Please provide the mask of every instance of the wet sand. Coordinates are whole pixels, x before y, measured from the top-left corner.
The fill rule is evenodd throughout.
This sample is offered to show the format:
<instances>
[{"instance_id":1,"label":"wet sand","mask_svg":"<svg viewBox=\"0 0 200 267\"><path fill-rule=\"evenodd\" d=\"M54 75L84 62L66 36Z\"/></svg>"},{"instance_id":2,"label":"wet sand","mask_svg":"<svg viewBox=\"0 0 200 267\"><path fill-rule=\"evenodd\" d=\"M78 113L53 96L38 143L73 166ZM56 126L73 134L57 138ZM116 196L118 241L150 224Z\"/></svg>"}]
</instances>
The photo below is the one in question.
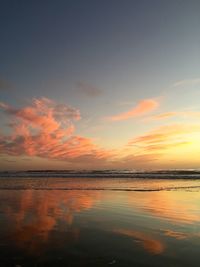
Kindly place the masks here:
<instances>
[{"instance_id":1,"label":"wet sand","mask_svg":"<svg viewBox=\"0 0 200 267\"><path fill-rule=\"evenodd\" d=\"M172 180L165 181L155 180L146 182L138 179L120 179L97 180L77 179L69 180L58 178L47 180L20 179L11 181L7 178L0 181L0 260L1 266L122 266L199 266L200 260L199 254L200 236L200 193L198 181ZM143 188L147 190L136 190ZM23 184L24 188L19 187Z\"/></svg>"}]
</instances>

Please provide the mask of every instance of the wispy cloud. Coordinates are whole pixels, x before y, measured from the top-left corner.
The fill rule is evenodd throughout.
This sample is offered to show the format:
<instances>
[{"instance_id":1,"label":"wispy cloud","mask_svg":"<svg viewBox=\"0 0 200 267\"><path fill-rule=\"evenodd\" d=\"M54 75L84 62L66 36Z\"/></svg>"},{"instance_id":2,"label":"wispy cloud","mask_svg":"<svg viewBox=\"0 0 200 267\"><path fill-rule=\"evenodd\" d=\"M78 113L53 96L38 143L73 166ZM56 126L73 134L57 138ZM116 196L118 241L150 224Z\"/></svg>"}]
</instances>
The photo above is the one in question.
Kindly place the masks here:
<instances>
[{"instance_id":1,"label":"wispy cloud","mask_svg":"<svg viewBox=\"0 0 200 267\"><path fill-rule=\"evenodd\" d=\"M148 118L148 120L163 120L168 119L174 117L192 118L200 118L200 111L177 111L173 112L166 112L158 114L155 115Z\"/></svg>"},{"instance_id":2,"label":"wispy cloud","mask_svg":"<svg viewBox=\"0 0 200 267\"><path fill-rule=\"evenodd\" d=\"M153 120L157 120L166 119L176 116L180 114L179 112L166 112L158 114L157 114L153 116L152 116L149 118L147 119Z\"/></svg>"},{"instance_id":3,"label":"wispy cloud","mask_svg":"<svg viewBox=\"0 0 200 267\"><path fill-rule=\"evenodd\" d=\"M193 86L199 84L200 84L200 78L196 78L194 79L186 79L180 80L176 82L171 86L175 87L188 86Z\"/></svg>"},{"instance_id":4,"label":"wispy cloud","mask_svg":"<svg viewBox=\"0 0 200 267\"><path fill-rule=\"evenodd\" d=\"M79 82L78 85L78 92L82 94L83 95L90 97L96 97L102 94L102 90L98 88L97 87L87 83L83 82Z\"/></svg>"},{"instance_id":5,"label":"wispy cloud","mask_svg":"<svg viewBox=\"0 0 200 267\"><path fill-rule=\"evenodd\" d=\"M158 108L159 104L159 103L157 100L153 99L145 99L141 101L135 106L135 107L125 112L120 113L117 115L111 116L106 118L111 121L120 121L125 120L136 117L145 115L146 114L153 111L154 110Z\"/></svg>"},{"instance_id":6,"label":"wispy cloud","mask_svg":"<svg viewBox=\"0 0 200 267\"><path fill-rule=\"evenodd\" d=\"M142 150L147 152L150 151L163 151L167 149L172 148L179 146L185 145L190 143L190 139L188 137L191 133L198 132L200 131L200 127L199 125L187 124L172 124L174 125L170 125L162 126L144 135L142 135L131 140L128 144L130 146L136 146Z\"/></svg>"}]
</instances>

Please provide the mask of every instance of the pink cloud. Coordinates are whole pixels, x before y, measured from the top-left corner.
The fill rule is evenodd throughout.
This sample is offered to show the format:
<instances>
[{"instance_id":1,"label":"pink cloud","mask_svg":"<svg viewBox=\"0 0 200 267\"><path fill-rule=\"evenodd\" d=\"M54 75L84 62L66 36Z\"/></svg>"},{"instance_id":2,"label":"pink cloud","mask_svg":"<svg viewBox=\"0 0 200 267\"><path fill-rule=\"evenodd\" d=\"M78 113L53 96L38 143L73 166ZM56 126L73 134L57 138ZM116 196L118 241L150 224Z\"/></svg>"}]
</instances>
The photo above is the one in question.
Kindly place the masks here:
<instances>
[{"instance_id":1,"label":"pink cloud","mask_svg":"<svg viewBox=\"0 0 200 267\"><path fill-rule=\"evenodd\" d=\"M27 156L62 161L73 168L130 168L138 166L147 165L155 164L167 149L188 144L192 139L187 137L192 133L200 131L199 125L191 124L180 124L168 125L160 127L130 140L127 146L110 150L102 148L95 144L93 139L75 134L75 129L74 122L80 119L80 111L74 108L66 105L59 105L47 98L35 99L27 106L20 108L15 108L0 102L0 109L8 116L10 129L9 133L6 134L0 133L0 154L11 156ZM141 111L143 108L137 109Z\"/></svg>"},{"instance_id":2,"label":"pink cloud","mask_svg":"<svg viewBox=\"0 0 200 267\"><path fill-rule=\"evenodd\" d=\"M6 114L11 116L12 120L10 124L12 132L10 135L0 135L0 148L1 154L13 155L14 156L20 155L35 156L52 159L71 161L86 157L92 159L97 159L106 160L110 153L110 152L99 148L91 139L80 136L74 135L75 128L72 122L80 119L80 111L66 105L59 105L47 98L42 98L40 99L34 99L31 105L18 109L13 108L3 103L0 103L0 107Z\"/></svg>"},{"instance_id":3,"label":"pink cloud","mask_svg":"<svg viewBox=\"0 0 200 267\"><path fill-rule=\"evenodd\" d=\"M109 120L114 121L120 121L125 120L136 117L141 116L154 110L157 108L158 108L159 104L158 101L157 101L153 99L145 99L141 101L135 106L135 107L126 112L120 113L120 114L109 117L108 118Z\"/></svg>"}]
</instances>

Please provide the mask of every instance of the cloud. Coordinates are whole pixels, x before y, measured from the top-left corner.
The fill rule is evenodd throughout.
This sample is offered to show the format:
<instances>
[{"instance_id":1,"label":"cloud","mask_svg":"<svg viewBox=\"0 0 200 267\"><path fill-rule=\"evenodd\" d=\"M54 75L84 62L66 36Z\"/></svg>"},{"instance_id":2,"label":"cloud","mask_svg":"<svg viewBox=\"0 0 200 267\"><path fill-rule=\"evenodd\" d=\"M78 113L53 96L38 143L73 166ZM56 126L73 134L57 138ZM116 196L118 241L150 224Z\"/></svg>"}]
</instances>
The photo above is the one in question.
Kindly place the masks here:
<instances>
[{"instance_id":1,"label":"cloud","mask_svg":"<svg viewBox=\"0 0 200 267\"><path fill-rule=\"evenodd\" d=\"M75 168L84 167L85 169L90 168L97 168L101 167L108 168L122 167L131 165L134 162L139 165L142 160L151 161L156 159L152 156L143 155L121 154L121 149L110 150L101 148L95 144L93 139L78 135L75 135L75 129L74 122L81 118L79 110L77 110L67 105L59 105L47 98L42 98L38 99L35 99L27 106L20 108L14 108L4 103L0 103L0 107L4 113L8 115L10 120L9 124L11 132L9 135L0 134L0 155L37 157L47 159L63 161Z\"/></svg>"},{"instance_id":2,"label":"cloud","mask_svg":"<svg viewBox=\"0 0 200 267\"><path fill-rule=\"evenodd\" d=\"M92 85L88 84L84 82L79 82L78 85L78 91L83 95L90 97L96 97L102 94L102 91L98 88Z\"/></svg>"},{"instance_id":3,"label":"cloud","mask_svg":"<svg viewBox=\"0 0 200 267\"><path fill-rule=\"evenodd\" d=\"M59 165L64 163L67 168L83 168L87 169L102 168L134 168L139 167L146 168L152 164L158 164L161 157L165 154L166 150L184 146L188 144L194 144L191 134L200 132L200 126L193 124L175 124L163 126L131 139L128 144L116 149L108 149L100 147L90 138L75 134L75 121L82 119L79 110L64 104L58 104L47 98L42 98L38 99L33 99L31 103L21 108L16 108L0 102L0 109L5 113L9 120L10 131L6 134L0 133L0 155L4 156L6 155L14 157L23 156L27 156L31 158L40 158L60 161Z\"/></svg>"},{"instance_id":4,"label":"cloud","mask_svg":"<svg viewBox=\"0 0 200 267\"><path fill-rule=\"evenodd\" d=\"M145 99L141 101L140 101L135 107L126 112L120 113L120 114L109 117L107 119L111 121L120 121L125 120L136 117L141 116L154 110L157 108L158 108L159 104L157 100L151 99Z\"/></svg>"},{"instance_id":5,"label":"cloud","mask_svg":"<svg viewBox=\"0 0 200 267\"><path fill-rule=\"evenodd\" d=\"M142 150L147 152L150 151L162 150L163 151L166 149L173 148L173 147L185 145L190 143L188 140L188 136L192 133L198 132L200 131L200 127L199 125L189 124L171 124L173 125L169 125L158 127L160 128L155 129L144 135L142 135L133 139L129 141L128 146L136 146Z\"/></svg>"},{"instance_id":6,"label":"cloud","mask_svg":"<svg viewBox=\"0 0 200 267\"><path fill-rule=\"evenodd\" d=\"M175 87L188 86L194 86L200 84L200 78L196 78L194 79L184 79L176 82L171 86Z\"/></svg>"},{"instance_id":7,"label":"cloud","mask_svg":"<svg viewBox=\"0 0 200 267\"><path fill-rule=\"evenodd\" d=\"M167 112L163 113L157 114L149 118L151 120L155 120L166 119L176 116L180 114L179 112Z\"/></svg>"},{"instance_id":8,"label":"cloud","mask_svg":"<svg viewBox=\"0 0 200 267\"><path fill-rule=\"evenodd\" d=\"M47 98L42 98L40 99L34 99L30 105L17 109L3 103L0 103L0 107L5 113L11 117L10 125L12 133L9 135L0 135L0 148L1 154L5 154L15 156L21 155L34 156L51 159L63 160L71 162L78 162L85 159L85 158L90 159L90 164L94 160L104 161L111 153L100 148L95 145L91 139L77 135L74 135L75 128L73 122L80 119L80 111L67 105L59 105Z\"/></svg>"},{"instance_id":9,"label":"cloud","mask_svg":"<svg viewBox=\"0 0 200 267\"><path fill-rule=\"evenodd\" d=\"M173 112L167 112L158 114L150 117L149 120L161 120L170 118L180 116L178 117L189 118L200 118L200 112L198 111L183 111L177 112L179 111L175 112L177 111Z\"/></svg>"},{"instance_id":10,"label":"cloud","mask_svg":"<svg viewBox=\"0 0 200 267\"><path fill-rule=\"evenodd\" d=\"M128 168L135 166L139 167L144 166L144 161L146 167L150 165L151 167L152 162L157 161L161 155L162 154L155 153L151 153L145 154L147 153L137 154L131 153L126 156L125 156L121 159L121 163L120 163L123 167Z\"/></svg>"},{"instance_id":11,"label":"cloud","mask_svg":"<svg viewBox=\"0 0 200 267\"><path fill-rule=\"evenodd\" d=\"M159 144L149 145L144 149L147 151L161 150L162 151L168 149L173 148L184 145L190 144L190 142L184 141L182 142L177 142L171 143Z\"/></svg>"}]
</instances>

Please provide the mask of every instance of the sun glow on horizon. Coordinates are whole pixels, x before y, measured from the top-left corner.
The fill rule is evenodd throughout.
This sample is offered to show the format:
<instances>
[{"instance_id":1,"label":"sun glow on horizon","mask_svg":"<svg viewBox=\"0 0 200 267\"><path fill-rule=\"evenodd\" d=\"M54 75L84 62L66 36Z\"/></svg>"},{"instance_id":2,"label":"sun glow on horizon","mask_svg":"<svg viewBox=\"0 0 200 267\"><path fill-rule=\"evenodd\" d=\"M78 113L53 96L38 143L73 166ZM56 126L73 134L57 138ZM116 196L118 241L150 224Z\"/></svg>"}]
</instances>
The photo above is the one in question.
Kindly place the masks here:
<instances>
[{"instance_id":1,"label":"sun glow on horizon","mask_svg":"<svg viewBox=\"0 0 200 267\"><path fill-rule=\"evenodd\" d=\"M3 135L1 132L1 155L8 159L7 164L12 162L12 157L17 157L22 158L27 157L36 157L47 160L47 162L51 163L55 166L64 166L60 168L89 169L141 168L142 169L146 167L157 168L176 166L184 168L184 164L191 167L198 166L200 163L198 156L200 152L200 125L192 123L165 124L137 136L129 140L124 139L124 145L120 147L114 147L111 149L105 146L100 146L96 144L94 139L83 136L77 135L74 121L81 121L80 111L67 105L62 104L58 104L54 101L47 98L34 99L30 105L20 108L15 108L3 103L0 104L1 109L8 121L7 125L10 125L10 134ZM138 123L140 119L136 118L134 123Z\"/></svg>"}]
</instances>

